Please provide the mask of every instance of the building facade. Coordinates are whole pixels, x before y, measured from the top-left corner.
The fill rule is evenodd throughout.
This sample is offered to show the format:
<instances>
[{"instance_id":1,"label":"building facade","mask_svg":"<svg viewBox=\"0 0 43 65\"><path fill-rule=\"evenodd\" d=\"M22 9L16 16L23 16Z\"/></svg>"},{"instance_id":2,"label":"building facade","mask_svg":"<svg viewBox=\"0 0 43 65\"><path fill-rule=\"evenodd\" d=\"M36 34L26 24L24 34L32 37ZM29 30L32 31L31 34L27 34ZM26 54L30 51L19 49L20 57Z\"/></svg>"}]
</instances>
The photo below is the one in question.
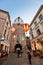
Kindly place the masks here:
<instances>
[{"instance_id":1,"label":"building facade","mask_svg":"<svg viewBox=\"0 0 43 65\"><path fill-rule=\"evenodd\" d=\"M17 44L20 44L22 46L22 50L26 46L26 40L25 40L25 32L24 32L23 27L22 28L23 20L19 17L15 19L14 23L12 24L12 26L11 26L11 47L10 47L11 52L14 52L15 51L15 48ZM19 19L19 20L18 20ZM18 42L19 42L19 43Z\"/></svg>"},{"instance_id":2,"label":"building facade","mask_svg":"<svg viewBox=\"0 0 43 65\"><path fill-rule=\"evenodd\" d=\"M43 5L41 5L41 6L34 17L30 25L30 31L29 29L30 38L32 46L32 49L35 50L35 49L39 50L43 50Z\"/></svg>"},{"instance_id":3,"label":"building facade","mask_svg":"<svg viewBox=\"0 0 43 65\"><path fill-rule=\"evenodd\" d=\"M4 38L4 40L0 40L0 50L7 50L5 51L9 52L10 41L9 43L10 39L10 34L11 36L10 31L11 24L10 17L9 13L3 10L0 10L0 39L3 38Z\"/></svg>"}]
</instances>

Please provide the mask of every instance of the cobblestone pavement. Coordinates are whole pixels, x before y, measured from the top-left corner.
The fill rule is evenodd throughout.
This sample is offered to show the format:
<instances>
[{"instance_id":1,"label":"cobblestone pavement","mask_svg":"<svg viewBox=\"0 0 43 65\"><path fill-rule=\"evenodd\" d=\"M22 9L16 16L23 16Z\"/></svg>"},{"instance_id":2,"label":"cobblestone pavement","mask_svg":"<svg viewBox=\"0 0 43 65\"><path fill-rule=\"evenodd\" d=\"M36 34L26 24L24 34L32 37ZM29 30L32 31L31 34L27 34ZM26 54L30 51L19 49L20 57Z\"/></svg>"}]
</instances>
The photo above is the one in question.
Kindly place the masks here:
<instances>
[{"instance_id":1,"label":"cobblestone pavement","mask_svg":"<svg viewBox=\"0 0 43 65\"><path fill-rule=\"evenodd\" d=\"M9 56L1 61L0 60L0 65L29 65L28 58L27 54L25 53L23 53L22 57L18 58L16 53L13 53L9 54ZM32 64L30 65L43 65L43 59L41 59L38 57L32 57Z\"/></svg>"}]
</instances>

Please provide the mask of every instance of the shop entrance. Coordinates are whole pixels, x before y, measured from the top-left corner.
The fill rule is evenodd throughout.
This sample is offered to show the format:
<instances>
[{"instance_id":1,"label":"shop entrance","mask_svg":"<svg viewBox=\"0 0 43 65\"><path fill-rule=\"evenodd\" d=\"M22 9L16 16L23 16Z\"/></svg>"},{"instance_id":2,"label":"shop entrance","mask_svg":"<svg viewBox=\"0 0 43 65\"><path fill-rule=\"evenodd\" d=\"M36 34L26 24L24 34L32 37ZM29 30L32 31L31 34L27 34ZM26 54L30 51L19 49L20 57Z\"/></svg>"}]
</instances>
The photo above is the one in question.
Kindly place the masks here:
<instances>
[{"instance_id":1,"label":"shop entrance","mask_svg":"<svg viewBox=\"0 0 43 65\"><path fill-rule=\"evenodd\" d=\"M3 50L3 46L5 45L1 44L1 50L0 48L1 52Z\"/></svg>"}]
</instances>

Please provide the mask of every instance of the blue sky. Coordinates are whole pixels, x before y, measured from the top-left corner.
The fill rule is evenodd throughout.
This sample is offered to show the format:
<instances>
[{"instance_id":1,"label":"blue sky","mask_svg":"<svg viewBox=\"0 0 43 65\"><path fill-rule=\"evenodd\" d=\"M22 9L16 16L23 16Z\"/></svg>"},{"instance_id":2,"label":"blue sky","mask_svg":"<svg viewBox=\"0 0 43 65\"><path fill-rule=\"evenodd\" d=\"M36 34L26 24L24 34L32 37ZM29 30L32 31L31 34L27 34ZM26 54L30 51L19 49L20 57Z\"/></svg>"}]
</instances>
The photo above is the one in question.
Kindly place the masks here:
<instances>
[{"instance_id":1,"label":"blue sky","mask_svg":"<svg viewBox=\"0 0 43 65\"><path fill-rule=\"evenodd\" d=\"M0 0L0 9L4 10L9 12L11 19L12 24L13 23L16 17L17 18L19 16L22 18L25 23L29 23L30 24L37 11L42 4L43 4L43 0Z\"/></svg>"}]
</instances>

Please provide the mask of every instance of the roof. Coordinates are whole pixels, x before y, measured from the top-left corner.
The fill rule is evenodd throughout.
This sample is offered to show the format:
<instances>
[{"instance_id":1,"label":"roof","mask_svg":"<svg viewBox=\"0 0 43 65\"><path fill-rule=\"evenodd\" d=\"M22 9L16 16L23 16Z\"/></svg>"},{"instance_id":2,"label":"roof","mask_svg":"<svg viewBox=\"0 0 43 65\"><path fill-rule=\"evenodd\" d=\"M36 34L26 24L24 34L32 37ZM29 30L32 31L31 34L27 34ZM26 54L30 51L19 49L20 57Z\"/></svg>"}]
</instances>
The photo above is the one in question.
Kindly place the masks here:
<instances>
[{"instance_id":1,"label":"roof","mask_svg":"<svg viewBox=\"0 0 43 65\"><path fill-rule=\"evenodd\" d=\"M17 17L14 21L14 24L23 24L24 23L21 17Z\"/></svg>"},{"instance_id":2,"label":"roof","mask_svg":"<svg viewBox=\"0 0 43 65\"><path fill-rule=\"evenodd\" d=\"M37 12L32 21L30 25L31 26L34 21L40 12L43 8L43 5L41 5Z\"/></svg>"},{"instance_id":3,"label":"roof","mask_svg":"<svg viewBox=\"0 0 43 65\"><path fill-rule=\"evenodd\" d=\"M4 10L0 9L0 12L3 12L7 14L10 21L10 17L9 12L8 12Z\"/></svg>"}]
</instances>

